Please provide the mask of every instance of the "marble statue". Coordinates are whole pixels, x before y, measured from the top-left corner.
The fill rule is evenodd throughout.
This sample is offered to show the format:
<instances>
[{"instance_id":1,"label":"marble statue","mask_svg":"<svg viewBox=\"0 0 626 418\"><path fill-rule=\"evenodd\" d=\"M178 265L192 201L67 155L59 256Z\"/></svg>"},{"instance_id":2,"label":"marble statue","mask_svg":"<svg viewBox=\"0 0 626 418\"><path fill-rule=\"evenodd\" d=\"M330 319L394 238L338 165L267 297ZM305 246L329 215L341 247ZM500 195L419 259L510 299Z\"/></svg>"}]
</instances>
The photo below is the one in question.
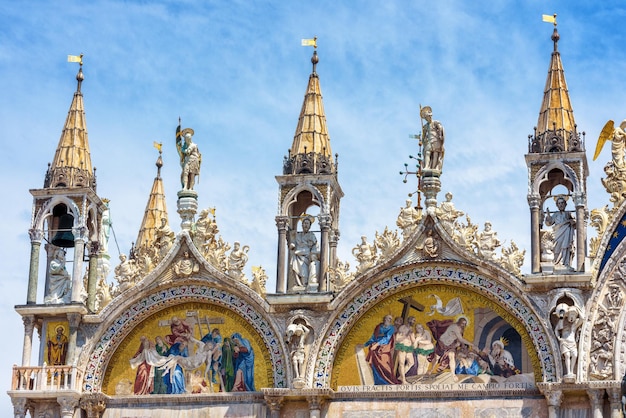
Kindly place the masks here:
<instances>
[{"instance_id":1,"label":"marble statue","mask_svg":"<svg viewBox=\"0 0 626 418\"><path fill-rule=\"evenodd\" d=\"M215 220L215 209L202 209L200 212L197 220L192 228L193 234L193 241L197 248L204 254L213 246L215 245L215 237L219 232L218 226ZM210 213L214 216L209 217Z\"/></svg>"},{"instance_id":2,"label":"marble statue","mask_svg":"<svg viewBox=\"0 0 626 418\"><path fill-rule=\"evenodd\" d=\"M564 378L571 379L575 377L574 369L578 355L577 331L583 322L583 314L581 310L575 306L571 306L565 303L561 303L557 305L554 315L559 317L554 329L555 334L559 343L561 354L565 364L564 373Z\"/></svg>"},{"instance_id":3,"label":"marble statue","mask_svg":"<svg viewBox=\"0 0 626 418\"><path fill-rule=\"evenodd\" d=\"M566 204L566 200L563 196L559 196L556 198L557 212L551 212L547 207L545 218L545 225L552 226L554 239L554 263L563 265L570 268L574 253L574 246L573 241L576 222L571 213L565 210Z\"/></svg>"},{"instance_id":4,"label":"marble statue","mask_svg":"<svg viewBox=\"0 0 626 418\"><path fill-rule=\"evenodd\" d=\"M497 237L497 233L492 230L492 226L490 222L485 222L484 226L484 230L478 234L478 253L484 258L488 260L495 260L495 249L501 245Z\"/></svg>"},{"instance_id":5,"label":"marble statue","mask_svg":"<svg viewBox=\"0 0 626 418\"><path fill-rule=\"evenodd\" d=\"M169 251L175 239L175 233L171 229L167 222L167 218L163 217L161 220L161 225L156 229L155 236L155 247L157 248L159 259L162 259Z\"/></svg>"},{"instance_id":6,"label":"marble statue","mask_svg":"<svg viewBox=\"0 0 626 418\"><path fill-rule=\"evenodd\" d=\"M135 282L135 278L137 271L137 267L134 259L128 259L125 254L119 254L120 264L114 268L115 278L118 283L118 287L115 293L116 295L124 291L132 286Z\"/></svg>"},{"instance_id":7,"label":"marble statue","mask_svg":"<svg viewBox=\"0 0 626 418\"><path fill-rule=\"evenodd\" d=\"M180 126L179 124L176 136L176 145L180 158L180 162L182 170L181 177L181 185L184 190L193 190L196 176L199 176L201 163L201 154L196 144L192 142L192 138L195 132L190 128L186 128L179 132Z\"/></svg>"},{"instance_id":8,"label":"marble statue","mask_svg":"<svg viewBox=\"0 0 626 418\"><path fill-rule=\"evenodd\" d=\"M416 230L418 222L421 218L421 214L413 207L413 203L411 199L406 199L406 206L400 209L400 213L397 219L396 224L402 231L402 235L405 240Z\"/></svg>"},{"instance_id":9,"label":"marble statue","mask_svg":"<svg viewBox=\"0 0 626 418\"><path fill-rule=\"evenodd\" d=\"M310 331L303 319L296 319L287 327L286 336L290 349L290 353L294 375L294 379L299 380L303 380L305 372L304 368L306 357L305 343Z\"/></svg>"},{"instance_id":10,"label":"marble statue","mask_svg":"<svg viewBox=\"0 0 626 418\"><path fill-rule=\"evenodd\" d=\"M246 282L244 276L243 269L248 260L248 256L249 246L246 245L242 247L238 241L235 241L231 252L228 258L228 268L227 273L230 277Z\"/></svg>"},{"instance_id":11,"label":"marble statue","mask_svg":"<svg viewBox=\"0 0 626 418\"><path fill-rule=\"evenodd\" d=\"M442 169L444 154L444 128L440 122L432 119L432 110L430 106L426 106L420 109L420 117L426 121L422 128L423 157L422 168L425 170L436 170L441 171Z\"/></svg>"},{"instance_id":12,"label":"marble statue","mask_svg":"<svg viewBox=\"0 0 626 418\"><path fill-rule=\"evenodd\" d=\"M71 299L71 280L70 275L66 268L65 251L61 248L56 248L53 253L53 256L49 266L49 283L47 295L44 299L44 303L51 303L56 304L65 303L69 303Z\"/></svg>"},{"instance_id":13,"label":"marble statue","mask_svg":"<svg viewBox=\"0 0 626 418\"><path fill-rule=\"evenodd\" d=\"M457 218L465 214L461 211L457 211L452 201L453 194L449 192L445 194L446 201L441 203L439 207L435 208L435 213L442 223L443 226L450 235L453 235L454 225Z\"/></svg>"},{"instance_id":14,"label":"marble statue","mask_svg":"<svg viewBox=\"0 0 626 418\"><path fill-rule=\"evenodd\" d=\"M400 240L397 231L389 231L388 227L386 227L382 234L379 234L377 230L375 233L375 245L380 251L380 255L379 259L387 259L398 249L400 245Z\"/></svg>"},{"instance_id":15,"label":"marble statue","mask_svg":"<svg viewBox=\"0 0 626 418\"><path fill-rule=\"evenodd\" d=\"M371 246L367 241L366 236L361 236L361 243L356 245L352 250L352 253L358 261L360 263L357 267L357 274L362 273L373 267L376 261L376 253L377 249L375 244Z\"/></svg>"},{"instance_id":16,"label":"marble statue","mask_svg":"<svg viewBox=\"0 0 626 418\"><path fill-rule=\"evenodd\" d=\"M319 255L317 239L314 233L310 230L311 226L314 221L314 217L306 214L302 219L301 224L302 230L296 232L295 236L289 246L291 254L291 271L294 282L294 290L303 290L309 282L312 270L315 275L318 269L315 265L311 270L312 254ZM318 260L313 260L314 264Z\"/></svg>"}]
</instances>

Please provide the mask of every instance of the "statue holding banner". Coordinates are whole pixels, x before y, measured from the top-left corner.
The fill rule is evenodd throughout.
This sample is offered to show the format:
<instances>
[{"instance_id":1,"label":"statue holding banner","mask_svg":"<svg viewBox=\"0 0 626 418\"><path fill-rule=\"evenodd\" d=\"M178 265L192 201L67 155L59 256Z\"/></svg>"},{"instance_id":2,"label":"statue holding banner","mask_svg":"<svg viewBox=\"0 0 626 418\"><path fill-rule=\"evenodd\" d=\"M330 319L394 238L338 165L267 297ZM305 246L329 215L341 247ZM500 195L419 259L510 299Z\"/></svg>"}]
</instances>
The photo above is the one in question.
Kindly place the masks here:
<instances>
[{"instance_id":1,"label":"statue holding banner","mask_svg":"<svg viewBox=\"0 0 626 418\"><path fill-rule=\"evenodd\" d=\"M192 138L195 132L190 128L186 128L181 131L181 127L179 123L176 133L176 145L180 158L180 162L182 170L181 177L181 185L184 190L193 190L196 176L199 176L201 163L201 154L196 144L192 142Z\"/></svg>"}]
</instances>

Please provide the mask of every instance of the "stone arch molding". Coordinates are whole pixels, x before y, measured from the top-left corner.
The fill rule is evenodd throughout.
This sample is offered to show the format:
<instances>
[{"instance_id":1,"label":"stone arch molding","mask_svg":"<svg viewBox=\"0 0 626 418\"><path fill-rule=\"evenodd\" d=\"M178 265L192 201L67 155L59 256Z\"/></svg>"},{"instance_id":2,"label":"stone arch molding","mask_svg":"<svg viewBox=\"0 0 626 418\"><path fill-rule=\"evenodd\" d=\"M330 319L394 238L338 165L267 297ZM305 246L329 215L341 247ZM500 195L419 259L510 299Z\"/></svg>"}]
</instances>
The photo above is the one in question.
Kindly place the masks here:
<instances>
[{"instance_id":1,"label":"stone arch molding","mask_svg":"<svg viewBox=\"0 0 626 418\"><path fill-rule=\"evenodd\" d=\"M557 169L563 172L564 178L572 183L573 193L581 193L585 191L582 188L580 183L579 178L574 170L569 166L559 161L554 161L543 167L539 170L536 175L532 185L532 192L538 193L541 183L547 180L547 176L553 169Z\"/></svg>"},{"instance_id":2,"label":"stone arch molding","mask_svg":"<svg viewBox=\"0 0 626 418\"><path fill-rule=\"evenodd\" d=\"M45 202L45 203L41 208L36 215L33 225L35 229L43 230L43 225L45 220L52 215L52 210L59 204L64 204L68 209L68 213L74 217L75 227L80 217L81 213L80 209L76 203L68 197L64 196L56 196Z\"/></svg>"},{"instance_id":3,"label":"stone arch molding","mask_svg":"<svg viewBox=\"0 0 626 418\"><path fill-rule=\"evenodd\" d=\"M309 183L304 183L306 184L299 185L295 187L288 192L283 200L281 211L281 215L286 216L289 214L289 209L296 201L299 194L304 191L310 191L313 197L311 202L316 203L319 205L321 212L326 206L326 202L323 195L318 188Z\"/></svg>"},{"instance_id":4,"label":"stone arch molding","mask_svg":"<svg viewBox=\"0 0 626 418\"><path fill-rule=\"evenodd\" d=\"M118 346L138 325L149 316L166 308L182 303L192 302L211 303L231 310L242 317L246 321L251 324L261 337L269 353L273 366L274 387L282 388L287 387L284 350L279 336L273 324L265 313L261 312L246 300L245 296L241 296L208 284L198 283L191 283L173 286L165 289L157 289L129 304L105 326L100 326L104 331L98 336L88 357L84 372L83 387L84 392L100 392L106 367Z\"/></svg>"},{"instance_id":5,"label":"stone arch molding","mask_svg":"<svg viewBox=\"0 0 626 418\"><path fill-rule=\"evenodd\" d=\"M560 363L555 355L556 350L551 332L522 292L460 265L427 265L403 270L383 277L362 290L336 311L336 315L328 320L328 324L323 331L324 336L320 342L313 378L313 388L325 388L330 386L334 356L348 332L360 317L383 298L417 285L431 284L448 284L470 289L492 300L517 318L526 330L539 359L543 382L556 382L561 369Z\"/></svg>"}]
</instances>

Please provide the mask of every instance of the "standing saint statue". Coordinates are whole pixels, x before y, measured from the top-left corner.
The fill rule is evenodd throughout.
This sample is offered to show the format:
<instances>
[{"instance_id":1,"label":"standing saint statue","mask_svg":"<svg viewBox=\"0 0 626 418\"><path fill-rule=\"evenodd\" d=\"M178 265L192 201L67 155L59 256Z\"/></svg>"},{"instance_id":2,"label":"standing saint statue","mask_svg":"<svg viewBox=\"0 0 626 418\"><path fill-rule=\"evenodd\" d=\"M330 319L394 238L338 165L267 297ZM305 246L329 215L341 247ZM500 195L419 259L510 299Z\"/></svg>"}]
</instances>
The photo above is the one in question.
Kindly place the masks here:
<instances>
[{"instance_id":1,"label":"standing saint statue","mask_svg":"<svg viewBox=\"0 0 626 418\"><path fill-rule=\"evenodd\" d=\"M432 110L430 106L426 106L420 109L420 117L427 122L422 126L423 155L422 168L425 170L436 170L441 171L442 169L444 153L444 129L442 124L438 121L432 119Z\"/></svg>"},{"instance_id":2,"label":"standing saint statue","mask_svg":"<svg viewBox=\"0 0 626 418\"><path fill-rule=\"evenodd\" d=\"M553 212L546 208L545 222L547 226L552 226L554 238L554 264L561 264L566 267L570 267L572 259L574 255L574 246L573 242L576 225L576 221L570 212L566 211L566 198L560 195L556 199L556 204L559 211Z\"/></svg>"},{"instance_id":3,"label":"standing saint statue","mask_svg":"<svg viewBox=\"0 0 626 418\"><path fill-rule=\"evenodd\" d=\"M190 128L186 128L181 131L181 127L179 123L176 133L176 145L180 158L180 162L182 170L181 177L181 185L184 190L193 190L196 176L199 176L201 163L201 154L196 144L192 142L192 138L195 132Z\"/></svg>"},{"instance_id":4,"label":"standing saint statue","mask_svg":"<svg viewBox=\"0 0 626 418\"><path fill-rule=\"evenodd\" d=\"M300 290L306 286L311 278L311 272L316 276L317 270L317 256L319 252L317 244L317 239L314 233L310 229L314 220L313 216L305 215L302 219L301 223L302 227L302 231L297 231L294 238L289 247L291 252L291 269L294 280L294 286L295 290ZM313 282L316 282L316 278L314 275Z\"/></svg>"}]
</instances>

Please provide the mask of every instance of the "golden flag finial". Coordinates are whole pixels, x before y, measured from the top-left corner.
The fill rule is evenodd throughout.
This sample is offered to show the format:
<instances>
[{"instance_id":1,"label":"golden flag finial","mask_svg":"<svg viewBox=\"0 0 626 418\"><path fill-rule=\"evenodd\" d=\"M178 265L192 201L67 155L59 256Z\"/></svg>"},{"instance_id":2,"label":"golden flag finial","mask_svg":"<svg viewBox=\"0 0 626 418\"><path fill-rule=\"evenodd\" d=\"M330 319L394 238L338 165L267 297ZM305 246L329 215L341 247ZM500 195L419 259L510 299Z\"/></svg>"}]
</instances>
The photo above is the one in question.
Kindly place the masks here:
<instances>
[{"instance_id":1,"label":"golden flag finial","mask_svg":"<svg viewBox=\"0 0 626 418\"><path fill-rule=\"evenodd\" d=\"M68 55L68 59L67 57L68 62L78 62L82 67L83 63L82 59L84 55L84 54L81 53L79 56L73 55Z\"/></svg>"},{"instance_id":2,"label":"golden flag finial","mask_svg":"<svg viewBox=\"0 0 626 418\"><path fill-rule=\"evenodd\" d=\"M302 39L301 44L303 46L312 46L315 48L317 48L317 37L315 37L311 39Z\"/></svg>"},{"instance_id":3,"label":"golden flag finial","mask_svg":"<svg viewBox=\"0 0 626 418\"><path fill-rule=\"evenodd\" d=\"M158 153L162 153L162 142L158 143L160 142L153 141L153 146L160 152Z\"/></svg>"},{"instance_id":4,"label":"golden flag finial","mask_svg":"<svg viewBox=\"0 0 626 418\"><path fill-rule=\"evenodd\" d=\"M557 14L555 13L552 15L542 15L542 19L544 22L553 23L555 27L557 26L557 22L556 20Z\"/></svg>"}]
</instances>

